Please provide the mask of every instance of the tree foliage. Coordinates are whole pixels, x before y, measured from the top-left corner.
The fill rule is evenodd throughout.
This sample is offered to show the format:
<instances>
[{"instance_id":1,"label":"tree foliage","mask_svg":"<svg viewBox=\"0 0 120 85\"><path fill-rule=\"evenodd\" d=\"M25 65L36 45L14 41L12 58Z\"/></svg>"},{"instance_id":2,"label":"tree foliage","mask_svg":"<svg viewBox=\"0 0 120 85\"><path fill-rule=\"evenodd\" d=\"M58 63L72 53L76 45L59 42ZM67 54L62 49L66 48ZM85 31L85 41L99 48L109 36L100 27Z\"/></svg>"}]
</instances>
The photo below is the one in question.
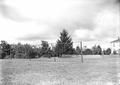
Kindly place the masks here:
<instances>
[{"instance_id":1,"label":"tree foliage","mask_svg":"<svg viewBox=\"0 0 120 85\"><path fill-rule=\"evenodd\" d=\"M92 55L93 54L91 49L88 48L84 50L83 53L85 55Z\"/></svg>"},{"instance_id":2,"label":"tree foliage","mask_svg":"<svg viewBox=\"0 0 120 85\"><path fill-rule=\"evenodd\" d=\"M57 43L55 49L56 54L60 55L65 54L73 54L74 49L73 48L73 44L72 39L68 34L68 32L64 29L60 34L60 36L58 40L57 39Z\"/></svg>"},{"instance_id":3,"label":"tree foliage","mask_svg":"<svg viewBox=\"0 0 120 85\"><path fill-rule=\"evenodd\" d=\"M81 55L79 54L88 55L101 55L102 53L102 49L100 45L96 46L96 45L91 48L86 48L82 50L83 49L78 46L77 45L76 49L73 48L73 44L72 39L71 37L65 29L64 28L62 32L60 32L60 36L54 48L52 46L52 50L51 47L50 48L49 43L46 41L42 41L41 46L41 47L34 46L29 44L20 44L22 43L14 44L9 44L5 41L1 41L0 48L0 58L4 59L5 58L23 58L25 59L38 58L42 56L45 57L49 57L49 58L53 56L55 57L56 56L61 57L63 55L69 55L74 54ZM111 50L109 47L108 49L103 51L104 54L107 55L111 54ZM116 54L116 51L114 51L114 54Z\"/></svg>"},{"instance_id":4,"label":"tree foliage","mask_svg":"<svg viewBox=\"0 0 120 85\"><path fill-rule=\"evenodd\" d=\"M11 47L6 41L1 41L1 46L0 44L1 48L1 57L2 59L5 58L5 57L10 55Z\"/></svg>"},{"instance_id":5,"label":"tree foliage","mask_svg":"<svg viewBox=\"0 0 120 85\"><path fill-rule=\"evenodd\" d=\"M94 55L101 55L102 53L102 49L99 44L97 47L96 45L92 47L92 51Z\"/></svg>"},{"instance_id":6,"label":"tree foliage","mask_svg":"<svg viewBox=\"0 0 120 85\"><path fill-rule=\"evenodd\" d=\"M48 58L52 57L52 51L47 41L42 41L41 47L42 45L41 50L40 54L41 52L41 56L48 57L50 57Z\"/></svg>"},{"instance_id":7,"label":"tree foliage","mask_svg":"<svg viewBox=\"0 0 120 85\"><path fill-rule=\"evenodd\" d=\"M104 55L110 55L111 53L111 49L109 48L105 49L107 50L103 50Z\"/></svg>"},{"instance_id":8,"label":"tree foliage","mask_svg":"<svg viewBox=\"0 0 120 85\"><path fill-rule=\"evenodd\" d=\"M75 50L77 55L81 54L81 49L78 45Z\"/></svg>"}]
</instances>

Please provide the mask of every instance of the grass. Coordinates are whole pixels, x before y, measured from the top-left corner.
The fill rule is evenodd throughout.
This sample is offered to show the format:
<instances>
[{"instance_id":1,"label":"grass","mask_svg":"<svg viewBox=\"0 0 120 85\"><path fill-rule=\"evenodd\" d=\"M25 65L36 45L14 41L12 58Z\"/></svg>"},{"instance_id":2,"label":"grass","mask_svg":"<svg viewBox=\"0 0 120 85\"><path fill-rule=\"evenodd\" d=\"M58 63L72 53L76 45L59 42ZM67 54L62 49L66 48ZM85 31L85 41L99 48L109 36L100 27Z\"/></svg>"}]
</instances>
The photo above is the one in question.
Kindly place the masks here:
<instances>
[{"instance_id":1,"label":"grass","mask_svg":"<svg viewBox=\"0 0 120 85\"><path fill-rule=\"evenodd\" d=\"M97 58L87 58L85 55L84 63L81 63L81 59L80 56L75 56L77 57L69 58L58 58L56 62L55 63L53 58L49 59L45 58L35 59L30 60L32 61L25 59L17 59L9 60L11 59L4 60L0 60L1 70L0 75L1 75L0 79L1 79L0 85L119 85L118 83L118 79L120 79L118 75L120 72L120 58L115 56L104 56Z\"/></svg>"}]
</instances>

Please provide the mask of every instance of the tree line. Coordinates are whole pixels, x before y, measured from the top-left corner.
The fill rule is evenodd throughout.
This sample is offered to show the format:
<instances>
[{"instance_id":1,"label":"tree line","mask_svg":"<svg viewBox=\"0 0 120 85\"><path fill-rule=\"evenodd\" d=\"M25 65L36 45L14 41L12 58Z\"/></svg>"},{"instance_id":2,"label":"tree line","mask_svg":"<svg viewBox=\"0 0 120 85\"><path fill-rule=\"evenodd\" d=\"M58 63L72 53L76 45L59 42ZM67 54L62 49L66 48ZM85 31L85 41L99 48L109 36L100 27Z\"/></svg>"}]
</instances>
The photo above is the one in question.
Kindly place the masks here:
<instances>
[{"instance_id":1,"label":"tree line","mask_svg":"<svg viewBox=\"0 0 120 85\"><path fill-rule=\"evenodd\" d=\"M22 43L14 44L10 44L5 41L1 41L0 48L0 59L8 58L12 58L10 59L14 58L29 59L35 58L46 57L50 58L53 57L62 57L62 55L71 55L75 54L76 55L80 55L82 53L84 55L100 55L104 54L107 55L111 54L111 49L109 48L106 50L102 50L102 49L99 44L97 47L96 45L91 48L81 49L82 48L78 46L75 48L73 48L73 44L72 39L71 37L65 29L61 32L60 31L60 36L56 43L57 44L53 47L50 47L48 42L46 41L42 41L41 46L42 47L38 47L34 45L26 44L20 44Z\"/></svg>"}]
</instances>

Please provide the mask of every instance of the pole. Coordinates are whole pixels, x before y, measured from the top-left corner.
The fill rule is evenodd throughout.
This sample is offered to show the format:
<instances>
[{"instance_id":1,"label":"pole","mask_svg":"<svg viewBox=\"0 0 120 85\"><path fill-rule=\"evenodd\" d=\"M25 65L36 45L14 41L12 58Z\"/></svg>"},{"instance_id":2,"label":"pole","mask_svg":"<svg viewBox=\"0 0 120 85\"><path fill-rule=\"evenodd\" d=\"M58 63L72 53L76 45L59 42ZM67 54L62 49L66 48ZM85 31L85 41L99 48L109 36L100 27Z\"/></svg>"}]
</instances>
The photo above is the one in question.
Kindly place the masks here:
<instances>
[{"instance_id":1,"label":"pole","mask_svg":"<svg viewBox=\"0 0 120 85\"><path fill-rule=\"evenodd\" d=\"M80 42L81 50L81 62L83 63L84 62L83 58L82 47L82 41Z\"/></svg>"},{"instance_id":2,"label":"pole","mask_svg":"<svg viewBox=\"0 0 120 85\"><path fill-rule=\"evenodd\" d=\"M118 53L120 57L120 40L119 42L119 46Z\"/></svg>"}]
</instances>

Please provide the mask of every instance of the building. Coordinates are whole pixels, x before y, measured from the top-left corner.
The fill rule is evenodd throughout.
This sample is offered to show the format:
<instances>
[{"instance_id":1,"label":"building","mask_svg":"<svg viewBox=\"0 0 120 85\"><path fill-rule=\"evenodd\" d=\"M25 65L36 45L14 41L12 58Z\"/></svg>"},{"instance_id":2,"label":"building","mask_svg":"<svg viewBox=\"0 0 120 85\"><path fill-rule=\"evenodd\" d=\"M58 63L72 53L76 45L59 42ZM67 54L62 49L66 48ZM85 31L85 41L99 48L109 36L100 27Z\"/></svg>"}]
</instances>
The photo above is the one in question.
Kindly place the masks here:
<instances>
[{"instance_id":1,"label":"building","mask_svg":"<svg viewBox=\"0 0 120 85\"><path fill-rule=\"evenodd\" d=\"M118 39L111 42L112 46L112 53L117 52L115 53L120 54L120 37L118 37Z\"/></svg>"}]
</instances>

